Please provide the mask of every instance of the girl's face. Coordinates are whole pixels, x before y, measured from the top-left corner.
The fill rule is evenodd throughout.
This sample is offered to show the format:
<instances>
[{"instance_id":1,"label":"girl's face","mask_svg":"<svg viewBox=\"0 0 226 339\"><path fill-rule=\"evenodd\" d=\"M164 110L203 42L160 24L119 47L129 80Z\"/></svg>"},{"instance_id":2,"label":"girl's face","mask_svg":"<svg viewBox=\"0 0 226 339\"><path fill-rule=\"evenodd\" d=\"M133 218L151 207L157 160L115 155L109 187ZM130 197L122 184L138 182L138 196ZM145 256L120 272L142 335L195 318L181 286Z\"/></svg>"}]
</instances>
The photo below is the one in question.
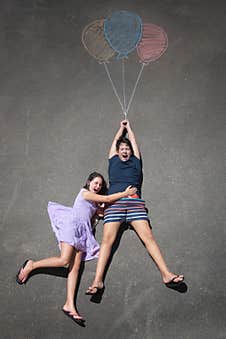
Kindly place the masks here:
<instances>
[{"instance_id":1,"label":"girl's face","mask_svg":"<svg viewBox=\"0 0 226 339\"><path fill-rule=\"evenodd\" d=\"M92 181L89 182L89 191L90 191L97 194L98 193L99 193L101 189L103 184L102 180L103 179L99 177L95 177Z\"/></svg>"},{"instance_id":2,"label":"girl's face","mask_svg":"<svg viewBox=\"0 0 226 339\"><path fill-rule=\"evenodd\" d=\"M125 143L121 143L119 146L118 155L120 159L120 160L125 161L129 160L129 159L132 154L130 147Z\"/></svg>"}]
</instances>

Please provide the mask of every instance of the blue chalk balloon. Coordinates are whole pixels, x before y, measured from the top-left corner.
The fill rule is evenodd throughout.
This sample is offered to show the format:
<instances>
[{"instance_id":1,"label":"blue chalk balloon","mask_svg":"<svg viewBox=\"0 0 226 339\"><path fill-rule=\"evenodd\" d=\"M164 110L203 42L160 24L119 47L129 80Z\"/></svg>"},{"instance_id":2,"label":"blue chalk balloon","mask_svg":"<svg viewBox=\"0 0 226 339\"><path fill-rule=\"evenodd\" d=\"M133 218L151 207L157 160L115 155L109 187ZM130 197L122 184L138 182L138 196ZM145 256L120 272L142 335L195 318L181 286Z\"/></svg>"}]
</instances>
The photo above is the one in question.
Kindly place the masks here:
<instances>
[{"instance_id":1,"label":"blue chalk balloon","mask_svg":"<svg viewBox=\"0 0 226 339\"><path fill-rule=\"evenodd\" d=\"M105 37L109 44L118 55L117 58L127 57L129 53L133 51L136 47L140 40L142 36L142 21L140 17L136 14L128 11L114 11L109 18L104 19L104 33Z\"/></svg>"}]
</instances>

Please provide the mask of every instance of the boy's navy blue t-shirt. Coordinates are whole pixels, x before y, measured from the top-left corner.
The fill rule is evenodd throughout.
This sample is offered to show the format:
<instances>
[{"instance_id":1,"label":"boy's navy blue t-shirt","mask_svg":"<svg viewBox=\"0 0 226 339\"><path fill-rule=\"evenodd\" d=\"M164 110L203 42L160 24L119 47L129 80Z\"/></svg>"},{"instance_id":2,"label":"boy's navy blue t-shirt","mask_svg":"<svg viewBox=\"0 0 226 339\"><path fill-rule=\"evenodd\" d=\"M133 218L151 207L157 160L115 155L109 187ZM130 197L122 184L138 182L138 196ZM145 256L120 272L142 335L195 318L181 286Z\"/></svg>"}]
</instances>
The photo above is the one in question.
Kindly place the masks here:
<instances>
[{"instance_id":1,"label":"boy's navy blue t-shirt","mask_svg":"<svg viewBox=\"0 0 226 339\"><path fill-rule=\"evenodd\" d=\"M116 155L109 159L108 175L109 177L109 187L108 194L111 194L124 191L129 185L131 185L137 188L137 194L141 197L141 187L143 178L142 169L142 164L141 160L136 157L132 155L127 161L123 161Z\"/></svg>"}]
</instances>

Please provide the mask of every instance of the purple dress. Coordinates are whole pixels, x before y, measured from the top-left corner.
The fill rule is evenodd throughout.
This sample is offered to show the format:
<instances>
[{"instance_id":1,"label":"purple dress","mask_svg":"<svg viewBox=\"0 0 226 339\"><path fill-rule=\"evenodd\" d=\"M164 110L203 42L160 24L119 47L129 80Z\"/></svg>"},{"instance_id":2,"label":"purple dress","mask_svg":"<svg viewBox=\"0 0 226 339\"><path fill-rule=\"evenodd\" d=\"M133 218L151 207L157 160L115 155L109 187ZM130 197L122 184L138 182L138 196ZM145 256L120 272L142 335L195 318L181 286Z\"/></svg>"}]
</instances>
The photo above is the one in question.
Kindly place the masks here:
<instances>
[{"instance_id":1,"label":"purple dress","mask_svg":"<svg viewBox=\"0 0 226 339\"><path fill-rule=\"evenodd\" d=\"M99 251L99 245L94 237L92 230L91 219L96 212L97 208L96 203L91 201L85 200L82 195L82 192L87 190L83 188L81 189L74 202L73 207L64 206L55 202L48 202L48 212L52 227L57 239L58 243L63 242L67 243L71 245L77 249L83 252L82 260L90 260L98 257Z\"/></svg>"}]
</instances>

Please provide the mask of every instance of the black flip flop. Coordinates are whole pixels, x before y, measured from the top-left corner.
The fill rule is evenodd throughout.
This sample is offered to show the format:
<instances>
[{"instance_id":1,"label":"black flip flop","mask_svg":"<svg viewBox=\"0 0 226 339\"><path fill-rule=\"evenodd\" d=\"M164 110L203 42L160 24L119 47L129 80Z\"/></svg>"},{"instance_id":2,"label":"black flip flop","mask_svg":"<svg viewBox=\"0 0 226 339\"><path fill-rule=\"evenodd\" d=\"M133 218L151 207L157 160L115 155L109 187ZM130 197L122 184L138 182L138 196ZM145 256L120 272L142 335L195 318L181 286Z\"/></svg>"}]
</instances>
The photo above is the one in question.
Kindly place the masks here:
<instances>
[{"instance_id":1,"label":"black flip flop","mask_svg":"<svg viewBox=\"0 0 226 339\"><path fill-rule=\"evenodd\" d=\"M104 284L101 288L97 286L89 287L87 291L84 293L87 295L95 296L95 295L103 293L104 289L105 289ZM91 292L91 289L96 289L96 290L95 292Z\"/></svg>"},{"instance_id":2,"label":"black flip flop","mask_svg":"<svg viewBox=\"0 0 226 339\"><path fill-rule=\"evenodd\" d=\"M30 259L27 259L20 268L16 276L16 282L20 285L22 285L26 283L27 279L23 282L19 279L19 275L21 271L26 265Z\"/></svg>"},{"instance_id":3,"label":"black flip flop","mask_svg":"<svg viewBox=\"0 0 226 339\"><path fill-rule=\"evenodd\" d=\"M70 312L71 311L67 311L63 309L62 308L63 313L79 325L84 327L85 326L84 322L85 324L85 319L81 318L75 318L75 315Z\"/></svg>"},{"instance_id":4,"label":"black flip flop","mask_svg":"<svg viewBox=\"0 0 226 339\"><path fill-rule=\"evenodd\" d=\"M180 285L184 283L184 276L182 280L176 281L174 280L180 277L180 275L177 275L173 277L169 282L165 283L166 287L174 289L175 288L179 287Z\"/></svg>"}]
</instances>

